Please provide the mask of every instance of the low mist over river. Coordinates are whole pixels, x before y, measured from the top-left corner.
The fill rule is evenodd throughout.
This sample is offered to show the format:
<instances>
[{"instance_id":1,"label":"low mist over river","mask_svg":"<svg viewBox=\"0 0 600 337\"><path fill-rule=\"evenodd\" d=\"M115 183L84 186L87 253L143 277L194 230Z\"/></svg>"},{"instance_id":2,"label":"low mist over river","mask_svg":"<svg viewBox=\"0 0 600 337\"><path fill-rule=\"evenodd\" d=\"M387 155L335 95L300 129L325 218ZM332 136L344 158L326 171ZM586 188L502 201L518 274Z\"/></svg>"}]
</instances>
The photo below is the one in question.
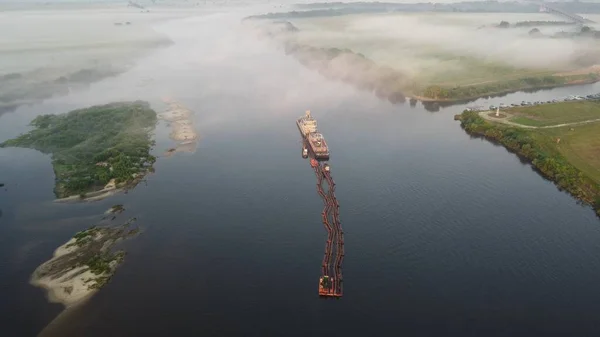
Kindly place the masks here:
<instances>
[{"instance_id":1,"label":"low mist over river","mask_svg":"<svg viewBox=\"0 0 600 337\"><path fill-rule=\"evenodd\" d=\"M196 152L162 156L173 145L168 124L160 121L155 132L156 172L130 192L92 203L54 204L54 178L49 156L29 149L0 148L0 256L0 335L5 336L152 336L355 336L369 335L447 336L594 336L600 332L595 314L600 307L596 282L600 277L600 223L591 208L581 206L503 148L468 136L452 118L466 107L461 104L430 113L422 105L394 104L340 82L330 81L306 68L240 20L249 15L273 11L274 4L151 8L147 14L121 4L71 10L15 10L0 13L0 29L15 32L0 36L0 75L19 73L9 78L25 90L14 95L17 86L0 84L0 91L17 96L0 115L0 143L30 129L28 123L36 116L116 101L146 100L160 113L166 96L191 108L199 138ZM126 217L135 217L143 233L122 244L128 254L109 284L83 305L63 313L63 306L48 303L44 291L29 284L31 273L75 233L97 223L114 204L124 204ZM314 172L301 156L301 141L294 121L310 108L331 150L331 164L345 237L344 297L336 301L319 299L317 290L326 232L321 221L322 201L316 192ZM600 92L598 84L563 88L475 101L476 106L542 100ZM36 95L50 83L84 69L112 69L101 76L79 80L58 81L61 89L46 95Z\"/></svg>"}]
</instances>

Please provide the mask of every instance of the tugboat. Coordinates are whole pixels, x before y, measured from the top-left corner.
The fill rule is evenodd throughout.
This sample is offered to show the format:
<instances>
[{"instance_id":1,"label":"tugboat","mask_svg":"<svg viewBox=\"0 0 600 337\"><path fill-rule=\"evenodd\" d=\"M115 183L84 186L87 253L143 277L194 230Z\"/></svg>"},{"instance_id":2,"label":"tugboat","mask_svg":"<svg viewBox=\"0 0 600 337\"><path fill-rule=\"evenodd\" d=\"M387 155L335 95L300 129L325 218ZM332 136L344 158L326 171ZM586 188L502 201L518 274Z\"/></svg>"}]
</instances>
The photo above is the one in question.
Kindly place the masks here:
<instances>
[{"instance_id":1,"label":"tugboat","mask_svg":"<svg viewBox=\"0 0 600 337\"><path fill-rule=\"evenodd\" d=\"M338 298L342 296L341 294L336 292L336 283L335 279L329 276L325 275L326 276L322 276L319 280L319 296L324 297L336 297Z\"/></svg>"}]
</instances>

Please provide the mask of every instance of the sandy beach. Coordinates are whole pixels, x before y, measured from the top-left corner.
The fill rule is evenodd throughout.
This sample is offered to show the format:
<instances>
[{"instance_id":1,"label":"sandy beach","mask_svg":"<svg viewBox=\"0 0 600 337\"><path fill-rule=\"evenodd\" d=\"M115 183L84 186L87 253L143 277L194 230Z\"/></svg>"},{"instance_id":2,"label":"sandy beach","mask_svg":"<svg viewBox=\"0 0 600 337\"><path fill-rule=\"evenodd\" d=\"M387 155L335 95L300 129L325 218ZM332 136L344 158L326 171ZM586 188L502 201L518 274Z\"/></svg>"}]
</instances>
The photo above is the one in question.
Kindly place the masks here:
<instances>
[{"instance_id":1,"label":"sandy beach","mask_svg":"<svg viewBox=\"0 0 600 337\"><path fill-rule=\"evenodd\" d=\"M121 225L115 226L93 226L77 233L69 240L54 251L53 257L36 268L31 277L30 281L32 285L46 289L48 300L54 303L61 303L67 308L81 303L90 297L108 282L126 255L123 251L112 252L112 248L116 242L128 237L135 235L139 232L139 228L132 228L131 224L137 220L133 218ZM122 205L115 205L108 212L114 213L123 211Z\"/></svg>"},{"instance_id":2,"label":"sandy beach","mask_svg":"<svg viewBox=\"0 0 600 337\"><path fill-rule=\"evenodd\" d=\"M85 193L85 197L82 198L81 195L72 195L67 197L53 200L54 202L61 203L75 202L88 201L97 201L102 200L122 191L124 189L118 188L115 179L111 179L107 185L101 190Z\"/></svg>"},{"instance_id":3,"label":"sandy beach","mask_svg":"<svg viewBox=\"0 0 600 337\"><path fill-rule=\"evenodd\" d=\"M168 156L176 152L195 152L197 146L198 136L193 120L193 112L182 104L169 98L162 99L169 107L162 113L158 115L159 119L167 121L169 123L171 130L169 137L174 141L178 142L177 146L167 151L166 155Z\"/></svg>"},{"instance_id":4,"label":"sandy beach","mask_svg":"<svg viewBox=\"0 0 600 337\"><path fill-rule=\"evenodd\" d=\"M76 267L63 273L58 276L50 274L38 278L37 276L40 269L51 264L66 255L76 252L78 248L75 244L75 239L73 238L66 243L56 249L52 259L43 264L35 271L31 280L32 285L46 289L48 293L48 300L53 303L61 303L67 308L80 303L91 297L98 289L89 287L90 282L99 276L92 273L87 266Z\"/></svg>"}]
</instances>

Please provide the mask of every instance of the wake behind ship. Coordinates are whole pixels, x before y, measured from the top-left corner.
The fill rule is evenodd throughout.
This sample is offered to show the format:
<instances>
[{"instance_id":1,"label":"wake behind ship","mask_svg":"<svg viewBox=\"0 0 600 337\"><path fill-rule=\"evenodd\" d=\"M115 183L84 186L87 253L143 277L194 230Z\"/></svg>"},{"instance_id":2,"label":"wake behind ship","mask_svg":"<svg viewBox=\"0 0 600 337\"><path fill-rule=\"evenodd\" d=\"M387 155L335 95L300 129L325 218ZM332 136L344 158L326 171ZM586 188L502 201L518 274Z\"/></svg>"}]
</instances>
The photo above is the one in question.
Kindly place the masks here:
<instances>
[{"instance_id":1,"label":"wake behind ship","mask_svg":"<svg viewBox=\"0 0 600 337\"><path fill-rule=\"evenodd\" d=\"M297 125L304 140L308 148L312 153L315 159L320 160L329 160L329 150L326 142L322 134L318 132L317 128L317 124L316 120L312 117L310 111L306 111L305 116L300 117L297 121Z\"/></svg>"}]
</instances>

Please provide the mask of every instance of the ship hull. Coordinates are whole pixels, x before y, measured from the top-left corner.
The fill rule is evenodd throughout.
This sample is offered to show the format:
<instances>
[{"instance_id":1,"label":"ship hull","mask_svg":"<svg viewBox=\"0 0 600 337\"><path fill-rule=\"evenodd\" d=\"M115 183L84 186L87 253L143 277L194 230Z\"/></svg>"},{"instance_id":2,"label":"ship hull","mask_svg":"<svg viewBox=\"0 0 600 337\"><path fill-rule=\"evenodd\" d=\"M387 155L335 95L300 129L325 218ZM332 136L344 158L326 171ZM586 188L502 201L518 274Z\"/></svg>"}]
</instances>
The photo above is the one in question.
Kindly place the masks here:
<instances>
[{"instance_id":1,"label":"ship hull","mask_svg":"<svg viewBox=\"0 0 600 337\"><path fill-rule=\"evenodd\" d=\"M300 120L296 120L296 124L303 139L304 144L313 158L317 160L329 160L329 150L325 151L319 150L314 148L313 144L309 141L308 136L308 134L303 129L300 124Z\"/></svg>"},{"instance_id":2,"label":"ship hull","mask_svg":"<svg viewBox=\"0 0 600 337\"><path fill-rule=\"evenodd\" d=\"M299 131L303 138L304 140L306 137L303 133L302 129L300 125L299 120L297 120L296 123L297 126Z\"/></svg>"},{"instance_id":3,"label":"ship hull","mask_svg":"<svg viewBox=\"0 0 600 337\"><path fill-rule=\"evenodd\" d=\"M308 150L308 153L309 151L311 157L317 160L329 160L329 152L325 152L316 150L315 152L315 149L311 143L307 138L303 136L303 140L304 144Z\"/></svg>"},{"instance_id":4,"label":"ship hull","mask_svg":"<svg viewBox=\"0 0 600 337\"><path fill-rule=\"evenodd\" d=\"M318 160L329 160L330 156L329 157L329 153L325 153L315 152L312 147L313 146L309 146L309 151L313 153L314 158Z\"/></svg>"}]
</instances>

